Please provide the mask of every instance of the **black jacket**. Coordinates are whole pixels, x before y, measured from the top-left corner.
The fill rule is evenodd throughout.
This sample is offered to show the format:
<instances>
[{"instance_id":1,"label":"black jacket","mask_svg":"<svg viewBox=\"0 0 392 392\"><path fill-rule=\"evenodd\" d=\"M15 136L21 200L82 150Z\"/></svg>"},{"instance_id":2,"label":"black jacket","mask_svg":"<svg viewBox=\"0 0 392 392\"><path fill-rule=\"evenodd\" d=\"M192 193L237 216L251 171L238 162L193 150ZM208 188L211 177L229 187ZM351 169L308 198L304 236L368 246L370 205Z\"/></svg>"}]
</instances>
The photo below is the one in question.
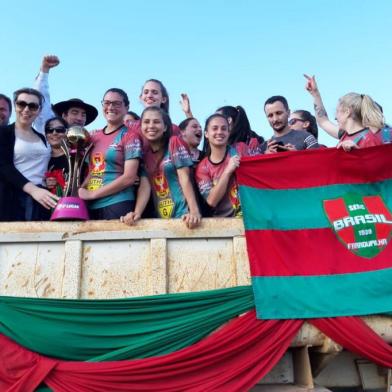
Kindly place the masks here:
<instances>
[{"instance_id":1,"label":"black jacket","mask_svg":"<svg viewBox=\"0 0 392 392\"><path fill-rule=\"evenodd\" d=\"M0 127L0 221L5 221L12 220L14 205L13 201L17 190L22 190L25 184L30 181L20 173L16 168L13 162L14 155L15 135L15 123L11 124L11 125ZM40 138L46 146L47 145L45 137L41 134L33 130Z\"/></svg>"}]
</instances>

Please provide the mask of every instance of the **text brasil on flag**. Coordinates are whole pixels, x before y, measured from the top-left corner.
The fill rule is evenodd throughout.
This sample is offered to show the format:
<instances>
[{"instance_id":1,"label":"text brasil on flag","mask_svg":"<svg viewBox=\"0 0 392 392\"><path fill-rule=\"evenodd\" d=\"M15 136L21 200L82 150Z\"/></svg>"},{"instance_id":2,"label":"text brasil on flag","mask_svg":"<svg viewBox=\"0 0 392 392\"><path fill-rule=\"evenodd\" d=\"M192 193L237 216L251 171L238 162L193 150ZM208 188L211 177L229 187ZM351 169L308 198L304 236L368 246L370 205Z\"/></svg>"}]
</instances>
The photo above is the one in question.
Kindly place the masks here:
<instances>
[{"instance_id":1,"label":"text brasil on flag","mask_svg":"<svg viewBox=\"0 0 392 392\"><path fill-rule=\"evenodd\" d=\"M265 319L308 318L374 314L392 311L392 247L389 243L392 229L392 144L348 152L335 149L328 149L282 153L266 156L244 158L237 172L256 307L258 317Z\"/></svg>"}]
</instances>

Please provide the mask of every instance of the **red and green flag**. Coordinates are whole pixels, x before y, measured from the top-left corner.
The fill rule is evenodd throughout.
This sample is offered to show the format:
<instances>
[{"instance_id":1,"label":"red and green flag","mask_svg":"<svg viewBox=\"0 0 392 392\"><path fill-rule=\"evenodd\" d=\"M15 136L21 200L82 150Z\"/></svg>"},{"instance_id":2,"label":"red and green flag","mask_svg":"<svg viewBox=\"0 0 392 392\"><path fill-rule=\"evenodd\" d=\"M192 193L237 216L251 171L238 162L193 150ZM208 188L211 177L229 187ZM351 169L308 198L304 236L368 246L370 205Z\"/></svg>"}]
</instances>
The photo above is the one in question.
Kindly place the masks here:
<instances>
[{"instance_id":1,"label":"red and green flag","mask_svg":"<svg viewBox=\"0 0 392 392\"><path fill-rule=\"evenodd\" d=\"M372 314L392 311L392 248L389 244L392 228L392 145L386 145L347 152L335 149L325 149L282 153L266 156L244 158L237 172L257 314L261 319L313 318Z\"/></svg>"}]
</instances>

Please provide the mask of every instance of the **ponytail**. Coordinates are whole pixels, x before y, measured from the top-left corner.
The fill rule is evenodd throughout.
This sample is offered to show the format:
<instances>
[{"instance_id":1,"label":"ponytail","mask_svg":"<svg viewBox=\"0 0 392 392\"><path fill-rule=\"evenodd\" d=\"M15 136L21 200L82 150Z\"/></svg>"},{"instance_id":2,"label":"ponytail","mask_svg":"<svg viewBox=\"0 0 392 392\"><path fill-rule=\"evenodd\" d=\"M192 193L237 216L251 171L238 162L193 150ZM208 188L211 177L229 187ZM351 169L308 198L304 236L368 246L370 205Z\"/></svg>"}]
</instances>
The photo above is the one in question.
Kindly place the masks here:
<instances>
[{"instance_id":1,"label":"ponytail","mask_svg":"<svg viewBox=\"0 0 392 392\"><path fill-rule=\"evenodd\" d=\"M343 106L347 108L351 109L353 119L359 121L364 128L382 129L385 124L383 114L381 109L379 105L375 103L371 97L367 95L360 94L354 93L350 93L340 98L339 103Z\"/></svg>"},{"instance_id":2,"label":"ponytail","mask_svg":"<svg viewBox=\"0 0 392 392\"><path fill-rule=\"evenodd\" d=\"M383 114L379 106L374 102L370 96L366 95L361 95L362 100L361 107L361 113L362 123L366 128L382 129L385 124Z\"/></svg>"}]
</instances>

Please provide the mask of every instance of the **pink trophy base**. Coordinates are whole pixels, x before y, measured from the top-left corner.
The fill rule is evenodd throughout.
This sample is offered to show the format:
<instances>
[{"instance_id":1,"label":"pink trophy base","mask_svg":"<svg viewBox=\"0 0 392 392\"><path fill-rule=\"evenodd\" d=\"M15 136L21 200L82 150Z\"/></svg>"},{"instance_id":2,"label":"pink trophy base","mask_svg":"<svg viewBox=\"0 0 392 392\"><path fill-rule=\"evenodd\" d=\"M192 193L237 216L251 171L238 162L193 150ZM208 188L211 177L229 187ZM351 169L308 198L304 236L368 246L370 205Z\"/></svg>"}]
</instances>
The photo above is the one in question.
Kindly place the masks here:
<instances>
[{"instance_id":1,"label":"pink trophy base","mask_svg":"<svg viewBox=\"0 0 392 392\"><path fill-rule=\"evenodd\" d=\"M50 218L51 221L62 220L88 220L89 217L86 205L84 201L78 197L62 197L58 202L56 207Z\"/></svg>"}]
</instances>

